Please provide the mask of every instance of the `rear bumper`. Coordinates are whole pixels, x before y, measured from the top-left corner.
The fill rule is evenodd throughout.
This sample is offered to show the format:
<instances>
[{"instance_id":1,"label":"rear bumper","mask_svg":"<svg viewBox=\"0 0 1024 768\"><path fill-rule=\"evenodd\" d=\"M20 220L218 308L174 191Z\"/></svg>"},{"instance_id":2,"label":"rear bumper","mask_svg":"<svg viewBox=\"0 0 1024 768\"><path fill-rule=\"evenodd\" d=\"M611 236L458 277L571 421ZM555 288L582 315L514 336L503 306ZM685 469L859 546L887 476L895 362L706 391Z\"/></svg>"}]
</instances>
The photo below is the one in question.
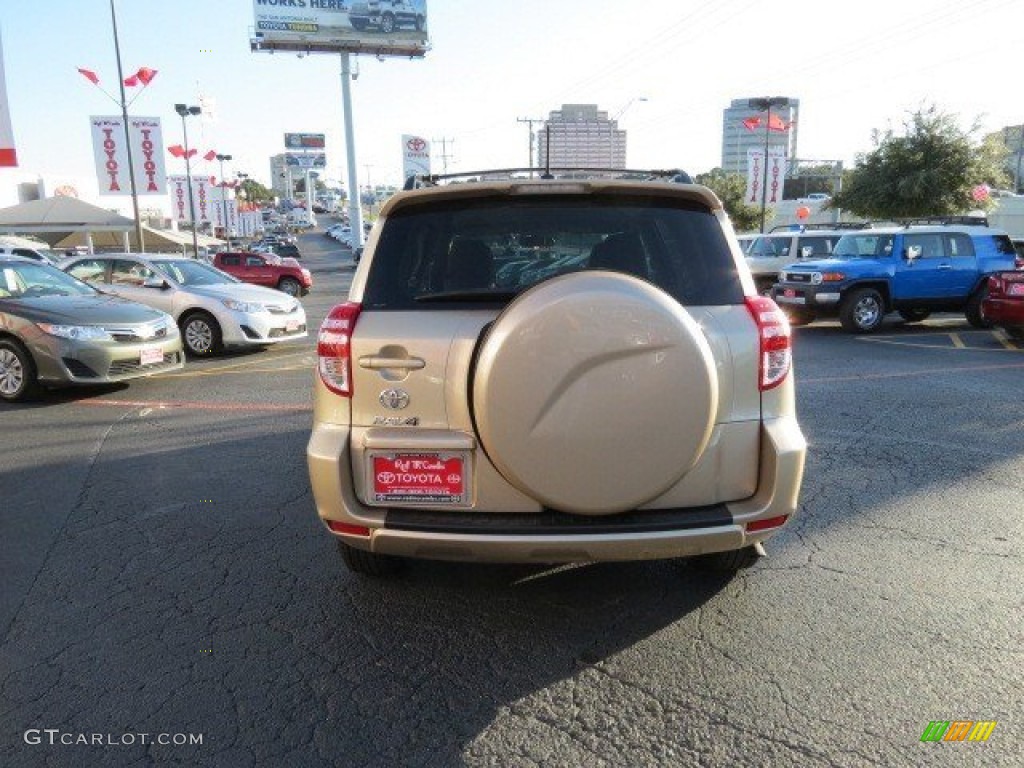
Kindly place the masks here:
<instances>
[{"instance_id":1,"label":"rear bumper","mask_svg":"<svg viewBox=\"0 0 1024 768\"><path fill-rule=\"evenodd\" d=\"M989 296L982 302L982 313L986 320L1000 326L1017 326L1024 327L1024 299L1019 298L1013 299L998 298Z\"/></svg>"},{"instance_id":2,"label":"rear bumper","mask_svg":"<svg viewBox=\"0 0 1024 768\"><path fill-rule=\"evenodd\" d=\"M765 540L781 527L750 533L745 529L749 522L783 516L791 518L797 506L807 445L794 418L770 420L763 424L758 489L753 496L740 502L683 510L667 510L578 519L578 524L571 524L572 516L544 512L537 515L537 522L524 522L524 515L487 515L487 524L474 526L473 519L482 517L481 513L435 515L406 510L396 512L363 506L355 496L350 474L349 429L343 426L316 424L307 447L307 460L317 512L325 526L331 521L369 527L369 537L336 534L351 546L383 554L430 559L487 562L547 563L638 560L682 557L738 549Z\"/></svg>"}]
</instances>

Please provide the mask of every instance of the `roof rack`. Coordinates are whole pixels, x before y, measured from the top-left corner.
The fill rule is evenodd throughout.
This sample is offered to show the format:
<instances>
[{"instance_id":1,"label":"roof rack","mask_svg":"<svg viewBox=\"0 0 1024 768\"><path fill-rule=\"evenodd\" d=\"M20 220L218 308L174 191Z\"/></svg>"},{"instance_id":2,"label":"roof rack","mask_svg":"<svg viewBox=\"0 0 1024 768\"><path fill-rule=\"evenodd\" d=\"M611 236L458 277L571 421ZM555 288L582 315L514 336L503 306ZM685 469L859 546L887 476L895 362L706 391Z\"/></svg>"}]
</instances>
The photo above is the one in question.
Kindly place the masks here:
<instances>
[{"instance_id":1,"label":"roof rack","mask_svg":"<svg viewBox=\"0 0 1024 768\"><path fill-rule=\"evenodd\" d=\"M926 217L902 218L898 220L900 225L906 227L917 225L951 225L974 226L982 226L987 227L989 223L986 215L947 215L945 216L930 216Z\"/></svg>"},{"instance_id":2,"label":"roof rack","mask_svg":"<svg viewBox=\"0 0 1024 768\"><path fill-rule=\"evenodd\" d=\"M770 230L769 233L782 232L782 231L797 232L825 230L856 230L869 229L874 226L874 222L868 221L862 222L847 222L825 223L801 224L777 225Z\"/></svg>"},{"instance_id":3,"label":"roof rack","mask_svg":"<svg viewBox=\"0 0 1024 768\"><path fill-rule=\"evenodd\" d=\"M402 188L408 190L438 186L440 182L459 180L469 182L494 180L501 178L534 180L603 178L624 179L643 181L663 181L690 184L694 183L692 177L682 169L649 170L610 168L571 167L532 168L527 167L497 169L445 174L414 175L408 177Z\"/></svg>"}]
</instances>

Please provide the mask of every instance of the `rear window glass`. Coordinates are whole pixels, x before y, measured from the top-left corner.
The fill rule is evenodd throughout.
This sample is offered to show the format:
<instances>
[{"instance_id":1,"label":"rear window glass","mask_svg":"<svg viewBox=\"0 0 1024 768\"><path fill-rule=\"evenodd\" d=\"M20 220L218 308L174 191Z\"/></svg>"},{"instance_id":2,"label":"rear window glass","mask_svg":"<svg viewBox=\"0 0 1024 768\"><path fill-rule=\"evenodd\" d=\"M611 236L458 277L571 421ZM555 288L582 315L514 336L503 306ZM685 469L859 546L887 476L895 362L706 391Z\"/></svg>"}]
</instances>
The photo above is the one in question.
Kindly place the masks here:
<instances>
[{"instance_id":1,"label":"rear window glass","mask_svg":"<svg viewBox=\"0 0 1024 768\"><path fill-rule=\"evenodd\" d=\"M445 201L401 209L387 218L374 252L362 306L377 309L419 309L452 304L502 305L533 285L556 276L590 269L609 269L631 273L656 284L686 306L742 304L743 291L727 238L714 214L696 202L639 197L546 195L533 197Z\"/></svg>"}]
</instances>

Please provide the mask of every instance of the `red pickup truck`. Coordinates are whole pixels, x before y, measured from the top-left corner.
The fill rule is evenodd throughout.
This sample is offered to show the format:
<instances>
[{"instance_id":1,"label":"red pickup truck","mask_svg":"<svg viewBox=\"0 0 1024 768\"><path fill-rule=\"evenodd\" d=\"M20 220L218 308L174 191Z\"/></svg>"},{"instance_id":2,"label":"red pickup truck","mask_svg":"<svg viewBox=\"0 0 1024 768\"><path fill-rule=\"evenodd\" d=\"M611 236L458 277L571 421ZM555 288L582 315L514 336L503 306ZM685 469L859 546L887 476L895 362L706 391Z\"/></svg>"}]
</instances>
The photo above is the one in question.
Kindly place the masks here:
<instances>
[{"instance_id":1,"label":"red pickup truck","mask_svg":"<svg viewBox=\"0 0 1024 768\"><path fill-rule=\"evenodd\" d=\"M312 287L312 279L310 271L302 266L293 258L283 258L274 254L245 252L222 252L214 255L211 265L245 282L275 288L296 297L306 295Z\"/></svg>"}]
</instances>

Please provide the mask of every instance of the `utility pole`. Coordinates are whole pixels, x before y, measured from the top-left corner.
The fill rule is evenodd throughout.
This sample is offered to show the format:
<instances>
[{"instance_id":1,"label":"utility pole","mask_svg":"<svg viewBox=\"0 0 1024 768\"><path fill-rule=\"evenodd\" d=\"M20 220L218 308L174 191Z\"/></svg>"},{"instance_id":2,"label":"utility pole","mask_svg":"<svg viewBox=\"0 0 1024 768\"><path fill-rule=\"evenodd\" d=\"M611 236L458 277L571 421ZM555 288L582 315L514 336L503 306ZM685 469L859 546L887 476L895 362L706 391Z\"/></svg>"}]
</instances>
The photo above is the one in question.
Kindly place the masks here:
<instances>
[{"instance_id":1,"label":"utility pole","mask_svg":"<svg viewBox=\"0 0 1024 768\"><path fill-rule=\"evenodd\" d=\"M533 175L532 169L535 167L534 160L535 134L533 127L534 123L538 123L542 124L546 121L542 118L517 118L517 122L521 123L525 123L529 125L529 162L528 166L531 170L531 179Z\"/></svg>"},{"instance_id":2,"label":"utility pole","mask_svg":"<svg viewBox=\"0 0 1024 768\"><path fill-rule=\"evenodd\" d=\"M447 175L448 171L448 159L454 157L454 155L448 152L448 143L454 144L454 138L447 138L443 137L439 139L432 139L433 144L440 143L442 147L441 155L443 174Z\"/></svg>"}]
</instances>

